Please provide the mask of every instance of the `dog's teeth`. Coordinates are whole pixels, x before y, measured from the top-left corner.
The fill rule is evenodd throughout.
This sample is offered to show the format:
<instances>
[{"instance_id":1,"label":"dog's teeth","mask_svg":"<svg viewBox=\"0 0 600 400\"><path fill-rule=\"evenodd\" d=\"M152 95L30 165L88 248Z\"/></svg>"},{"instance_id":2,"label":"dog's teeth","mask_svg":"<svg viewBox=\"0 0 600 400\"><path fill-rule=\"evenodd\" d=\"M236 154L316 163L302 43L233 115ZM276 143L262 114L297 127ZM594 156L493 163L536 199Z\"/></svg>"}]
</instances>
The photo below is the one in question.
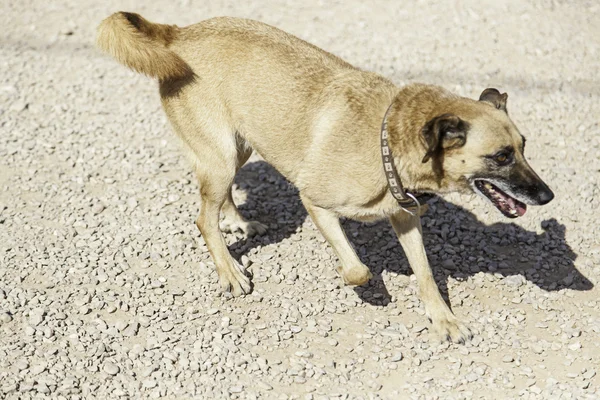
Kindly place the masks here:
<instances>
[{"instance_id":1,"label":"dog's teeth","mask_svg":"<svg viewBox=\"0 0 600 400\"><path fill-rule=\"evenodd\" d=\"M491 190L492 189L492 185L491 184L486 182L485 184L484 182L484 185L486 188Z\"/></svg>"},{"instance_id":2,"label":"dog's teeth","mask_svg":"<svg viewBox=\"0 0 600 400\"><path fill-rule=\"evenodd\" d=\"M511 209L510 212L511 215L515 215L517 214L517 210L515 209Z\"/></svg>"}]
</instances>

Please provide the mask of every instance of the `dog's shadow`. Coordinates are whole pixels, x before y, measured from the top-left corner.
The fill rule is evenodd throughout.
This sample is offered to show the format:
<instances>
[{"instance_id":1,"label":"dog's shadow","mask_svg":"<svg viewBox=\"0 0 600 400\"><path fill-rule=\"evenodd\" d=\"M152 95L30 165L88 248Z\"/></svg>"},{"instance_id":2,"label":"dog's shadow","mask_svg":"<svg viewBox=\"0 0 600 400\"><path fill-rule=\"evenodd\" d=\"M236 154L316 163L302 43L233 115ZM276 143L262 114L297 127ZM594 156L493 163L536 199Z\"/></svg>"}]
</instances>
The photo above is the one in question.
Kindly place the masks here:
<instances>
[{"instance_id":1,"label":"dog's shadow","mask_svg":"<svg viewBox=\"0 0 600 400\"><path fill-rule=\"evenodd\" d=\"M582 291L593 289L593 284L573 265L577 255L565 240L566 227L553 218L541 222L540 233L529 231L513 223L497 223L486 225L479 221L474 214L459 206L436 197L429 201L429 210L422 218L424 244L440 291L448 304L447 284L449 276L460 281L478 273L495 273L509 279L508 285L520 286L526 279L546 291L555 291L567 288ZM375 305L385 305L392 301L381 276L384 269L396 274L410 275L411 269L389 223L385 221L374 224L361 224L354 221L346 221L345 228L353 233L355 246L362 261L371 268L374 277L366 286L354 288L362 300ZM382 241L372 241L379 232L383 232L383 238L392 238L382 247Z\"/></svg>"},{"instance_id":2,"label":"dog's shadow","mask_svg":"<svg viewBox=\"0 0 600 400\"><path fill-rule=\"evenodd\" d=\"M233 254L239 257L252 251L258 247L280 242L294 234L306 219L307 213L301 202L297 189L269 164L263 161L248 162L237 174L234 182L237 187L246 194L245 202L236 206L246 219L258 221L268 226L268 230L265 235L245 238L240 238L229 247Z\"/></svg>"},{"instance_id":3,"label":"dog's shadow","mask_svg":"<svg viewBox=\"0 0 600 400\"><path fill-rule=\"evenodd\" d=\"M513 223L498 223L486 225L477 220L474 214L461 207L436 197L429 201L429 210L422 218L424 244L438 285L447 302L447 283L449 277L461 280L478 273L498 273L505 277L515 276L509 284L520 285L520 275L548 292L568 288L574 290L590 290L594 285L576 269L574 262L577 256L565 239L566 228L554 218L541 222L541 233L529 231ZM243 167L236 178L237 186L247 193L247 200L238 207L245 217L258 220L270 227L267 235L238 240L230 248L238 257L251 251L258 246L281 242L296 232L306 219L307 214L294 187L270 165L263 161L249 163ZM392 300L381 275L384 270L397 274L409 275L411 270L395 234L388 221L366 224L346 219L343 225L360 258L372 271L374 278L366 285L354 289L363 301L376 305L385 306Z\"/></svg>"}]
</instances>

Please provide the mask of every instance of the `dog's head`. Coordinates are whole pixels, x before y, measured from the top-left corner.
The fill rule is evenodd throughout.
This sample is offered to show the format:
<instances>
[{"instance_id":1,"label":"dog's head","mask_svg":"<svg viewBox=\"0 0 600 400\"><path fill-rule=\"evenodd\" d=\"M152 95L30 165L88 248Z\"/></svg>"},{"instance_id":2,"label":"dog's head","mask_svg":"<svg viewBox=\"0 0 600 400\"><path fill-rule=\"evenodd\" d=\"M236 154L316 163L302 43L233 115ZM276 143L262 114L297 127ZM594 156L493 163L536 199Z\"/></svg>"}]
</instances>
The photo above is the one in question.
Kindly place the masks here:
<instances>
[{"instance_id":1,"label":"dog's head","mask_svg":"<svg viewBox=\"0 0 600 400\"><path fill-rule=\"evenodd\" d=\"M521 216L526 212L526 204L535 205L544 205L551 201L555 195L550 189L531 168L524 156L525 140L509 117L506 108L507 94L491 88L483 91L478 101L458 99L450 104L447 113L439 115L427 122L422 131L422 138L427 150L422 163L432 162L434 171L441 172L453 191L474 191L488 199L507 217L514 218Z\"/></svg>"}]
</instances>

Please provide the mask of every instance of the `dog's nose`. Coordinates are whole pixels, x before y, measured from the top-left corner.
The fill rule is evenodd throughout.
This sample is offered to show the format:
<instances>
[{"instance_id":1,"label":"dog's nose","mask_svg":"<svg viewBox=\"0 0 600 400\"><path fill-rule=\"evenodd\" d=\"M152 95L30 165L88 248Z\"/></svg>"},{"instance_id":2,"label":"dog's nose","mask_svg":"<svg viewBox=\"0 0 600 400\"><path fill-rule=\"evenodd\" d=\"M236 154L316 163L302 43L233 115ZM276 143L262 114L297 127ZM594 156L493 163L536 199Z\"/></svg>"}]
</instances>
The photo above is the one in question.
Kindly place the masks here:
<instances>
[{"instance_id":1,"label":"dog's nose","mask_svg":"<svg viewBox=\"0 0 600 400\"><path fill-rule=\"evenodd\" d=\"M544 205L548 203L553 200L554 196L554 194L546 185L546 187L539 191L538 194L539 205Z\"/></svg>"}]
</instances>

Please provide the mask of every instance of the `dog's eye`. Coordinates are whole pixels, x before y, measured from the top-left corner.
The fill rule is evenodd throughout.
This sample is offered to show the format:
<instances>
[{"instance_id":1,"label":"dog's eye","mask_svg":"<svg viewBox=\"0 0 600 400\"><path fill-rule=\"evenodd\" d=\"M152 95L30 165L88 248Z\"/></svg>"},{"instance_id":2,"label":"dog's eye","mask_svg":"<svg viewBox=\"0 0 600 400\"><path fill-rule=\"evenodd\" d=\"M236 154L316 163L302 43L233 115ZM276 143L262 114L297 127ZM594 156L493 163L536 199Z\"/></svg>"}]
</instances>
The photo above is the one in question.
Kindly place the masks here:
<instances>
[{"instance_id":1,"label":"dog's eye","mask_svg":"<svg viewBox=\"0 0 600 400\"><path fill-rule=\"evenodd\" d=\"M497 153L494 157L494 160L500 165L505 165L511 162L511 156L509 153L503 152L499 152L501 153Z\"/></svg>"}]
</instances>

